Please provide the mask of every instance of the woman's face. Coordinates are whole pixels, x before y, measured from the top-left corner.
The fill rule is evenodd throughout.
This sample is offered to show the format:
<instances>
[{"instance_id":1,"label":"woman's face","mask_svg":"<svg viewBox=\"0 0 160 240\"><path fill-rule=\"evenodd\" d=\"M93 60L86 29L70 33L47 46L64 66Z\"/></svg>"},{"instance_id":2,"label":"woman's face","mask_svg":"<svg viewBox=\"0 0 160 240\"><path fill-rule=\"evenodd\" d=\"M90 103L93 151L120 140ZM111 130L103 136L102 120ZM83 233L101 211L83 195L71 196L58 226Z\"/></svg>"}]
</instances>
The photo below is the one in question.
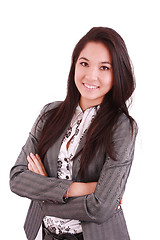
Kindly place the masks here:
<instances>
[{"instance_id":1,"label":"woman's face","mask_svg":"<svg viewBox=\"0 0 160 240\"><path fill-rule=\"evenodd\" d=\"M87 109L88 108L99 104L102 103L104 97L107 92L109 92L113 85L112 59L110 53L108 49L103 43L99 42L90 42L85 45L85 46L81 52L77 60L75 67L75 82L76 86L79 91L81 96L80 101L80 105L83 110Z\"/></svg>"}]
</instances>

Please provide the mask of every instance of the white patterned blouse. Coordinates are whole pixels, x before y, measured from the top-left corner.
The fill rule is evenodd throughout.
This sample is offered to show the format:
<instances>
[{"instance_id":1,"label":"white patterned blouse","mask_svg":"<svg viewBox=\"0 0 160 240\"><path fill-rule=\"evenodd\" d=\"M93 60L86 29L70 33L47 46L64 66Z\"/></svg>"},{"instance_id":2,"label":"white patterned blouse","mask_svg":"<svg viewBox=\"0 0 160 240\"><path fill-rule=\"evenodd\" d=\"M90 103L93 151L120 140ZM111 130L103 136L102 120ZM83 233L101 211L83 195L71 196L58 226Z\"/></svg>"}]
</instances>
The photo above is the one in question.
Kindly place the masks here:
<instances>
[{"instance_id":1,"label":"white patterned blouse","mask_svg":"<svg viewBox=\"0 0 160 240\"><path fill-rule=\"evenodd\" d=\"M58 162L57 175L58 178L72 180L72 168L73 160L72 160L75 155L78 146L80 141L84 134L86 132L95 116L99 107L99 106L92 107L87 109L83 112L79 104L76 109L75 113L72 119L70 127L68 129L66 134L63 139L58 158ZM80 221L76 220L66 219L62 219L55 217L49 216L47 216L43 219L45 227L49 229L50 231L56 233L56 234L69 233L67 232L72 233L74 234L82 232L82 229ZM68 146L67 148L67 143L69 143Z\"/></svg>"}]
</instances>

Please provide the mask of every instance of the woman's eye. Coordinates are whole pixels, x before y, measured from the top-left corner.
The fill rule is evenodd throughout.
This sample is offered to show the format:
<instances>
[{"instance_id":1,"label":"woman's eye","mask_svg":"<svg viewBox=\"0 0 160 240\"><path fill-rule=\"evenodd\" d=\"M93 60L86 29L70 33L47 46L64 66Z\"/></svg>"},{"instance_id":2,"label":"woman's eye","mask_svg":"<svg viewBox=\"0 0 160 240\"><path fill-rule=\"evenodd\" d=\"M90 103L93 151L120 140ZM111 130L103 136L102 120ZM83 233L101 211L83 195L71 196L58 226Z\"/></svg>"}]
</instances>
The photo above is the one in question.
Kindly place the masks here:
<instances>
[{"instance_id":1,"label":"woman's eye","mask_svg":"<svg viewBox=\"0 0 160 240\"><path fill-rule=\"evenodd\" d=\"M109 70L109 67L105 66L101 66L100 69L103 70Z\"/></svg>"},{"instance_id":2,"label":"woman's eye","mask_svg":"<svg viewBox=\"0 0 160 240\"><path fill-rule=\"evenodd\" d=\"M79 63L84 67L88 66L88 63L84 62Z\"/></svg>"}]
</instances>

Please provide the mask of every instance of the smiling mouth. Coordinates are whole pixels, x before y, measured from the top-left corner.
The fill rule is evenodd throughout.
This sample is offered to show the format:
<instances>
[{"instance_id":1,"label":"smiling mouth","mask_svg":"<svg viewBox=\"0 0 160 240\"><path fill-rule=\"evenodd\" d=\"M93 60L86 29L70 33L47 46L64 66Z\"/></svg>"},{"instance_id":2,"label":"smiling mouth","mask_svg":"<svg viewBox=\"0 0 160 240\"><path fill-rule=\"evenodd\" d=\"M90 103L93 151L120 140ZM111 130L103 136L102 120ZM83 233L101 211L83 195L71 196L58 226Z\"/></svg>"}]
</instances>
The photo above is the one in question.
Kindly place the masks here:
<instances>
[{"instance_id":1,"label":"smiling mouth","mask_svg":"<svg viewBox=\"0 0 160 240\"><path fill-rule=\"evenodd\" d=\"M98 89L99 87L99 86L87 84L88 83L83 83L84 86L89 89Z\"/></svg>"}]
</instances>

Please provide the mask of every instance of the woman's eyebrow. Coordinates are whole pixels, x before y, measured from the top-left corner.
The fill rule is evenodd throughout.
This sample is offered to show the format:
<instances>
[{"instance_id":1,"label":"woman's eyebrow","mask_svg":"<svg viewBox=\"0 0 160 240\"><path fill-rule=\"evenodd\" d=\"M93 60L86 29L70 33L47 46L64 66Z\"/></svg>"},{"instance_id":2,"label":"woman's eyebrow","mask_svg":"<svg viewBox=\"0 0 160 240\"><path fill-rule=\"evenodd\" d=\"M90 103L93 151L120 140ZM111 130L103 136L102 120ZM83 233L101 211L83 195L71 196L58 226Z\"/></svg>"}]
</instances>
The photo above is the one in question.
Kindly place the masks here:
<instances>
[{"instance_id":1,"label":"woman's eyebrow","mask_svg":"<svg viewBox=\"0 0 160 240\"><path fill-rule=\"evenodd\" d=\"M90 61L86 58L84 57L80 57L82 58L79 58L79 60L84 59L82 60Z\"/></svg>"},{"instance_id":2,"label":"woman's eyebrow","mask_svg":"<svg viewBox=\"0 0 160 240\"><path fill-rule=\"evenodd\" d=\"M103 61L105 62L101 62L101 64L108 64L112 65L113 64L107 61Z\"/></svg>"},{"instance_id":3,"label":"woman's eyebrow","mask_svg":"<svg viewBox=\"0 0 160 240\"><path fill-rule=\"evenodd\" d=\"M107 61L103 61L99 63L104 64L108 64L112 65L113 64ZM80 57L82 58L79 58L79 60L83 60L81 59L88 61L90 60L84 57Z\"/></svg>"}]
</instances>

